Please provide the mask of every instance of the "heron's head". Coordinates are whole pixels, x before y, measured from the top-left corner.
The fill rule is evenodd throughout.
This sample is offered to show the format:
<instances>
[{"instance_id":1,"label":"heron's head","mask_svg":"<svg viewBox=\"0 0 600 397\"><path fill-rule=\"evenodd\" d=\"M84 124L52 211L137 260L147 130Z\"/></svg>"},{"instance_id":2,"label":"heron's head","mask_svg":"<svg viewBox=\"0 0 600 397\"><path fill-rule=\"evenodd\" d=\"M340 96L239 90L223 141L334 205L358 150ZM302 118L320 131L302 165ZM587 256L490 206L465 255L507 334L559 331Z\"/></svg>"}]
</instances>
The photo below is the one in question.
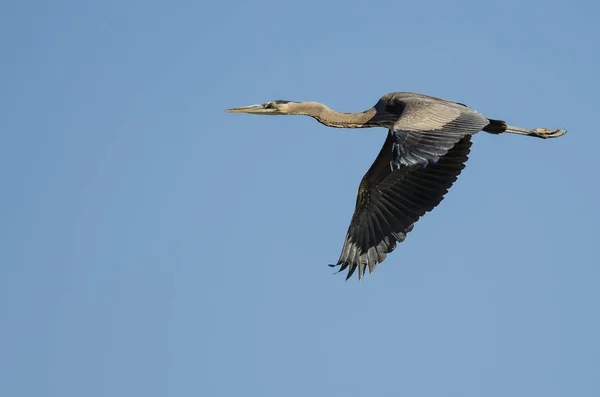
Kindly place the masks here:
<instances>
[{"instance_id":1,"label":"heron's head","mask_svg":"<svg viewBox=\"0 0 600 397\"><path fill-rule=\"evenodd\" d=\"M237 113L243 113L263 115L284 115L299 114L295 111L294 106L298 102L294 102L282 100L275 100L260 104L253 105L237 108L227 109L226 112Z\"/></svg>"}]
</instances>

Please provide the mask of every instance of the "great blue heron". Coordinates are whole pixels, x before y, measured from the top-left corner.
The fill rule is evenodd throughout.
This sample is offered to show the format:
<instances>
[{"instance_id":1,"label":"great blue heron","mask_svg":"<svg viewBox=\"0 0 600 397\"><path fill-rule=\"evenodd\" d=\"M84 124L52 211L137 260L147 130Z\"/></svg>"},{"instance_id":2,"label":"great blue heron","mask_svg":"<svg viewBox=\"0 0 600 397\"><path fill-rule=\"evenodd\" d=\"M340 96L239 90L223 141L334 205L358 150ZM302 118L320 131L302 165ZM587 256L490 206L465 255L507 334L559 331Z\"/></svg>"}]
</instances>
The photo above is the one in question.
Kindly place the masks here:
<instances>
[{"instance_id":1,"label":"great blue heron","mask_svg":"<svg viewBox=\"0 0 600 397\"><path fill-rule=\"evenodd\" d=\"M402 242L418 219L438 205L465 166L471 146L471 136L482 130L493 134L510 133L545 138L554 138L564 135L567 131L561 129L549 130L544 128L526 129L507 125L505 121L490 119L463 104L415 93L398 92L385 95L370 109L357 113L345 113L337 112L318 102L299 102L276 100L262 104L225 110L229 112L268 115L306 115L329 127L350 128L384 127L390 130L380 152L360 183L356 205L339 259L335 266L340 266L339 272L348 268L347 280L358 269L359 280L368 268L370 274L395 248L397 242Z\"/></svg>"}]
</instances>

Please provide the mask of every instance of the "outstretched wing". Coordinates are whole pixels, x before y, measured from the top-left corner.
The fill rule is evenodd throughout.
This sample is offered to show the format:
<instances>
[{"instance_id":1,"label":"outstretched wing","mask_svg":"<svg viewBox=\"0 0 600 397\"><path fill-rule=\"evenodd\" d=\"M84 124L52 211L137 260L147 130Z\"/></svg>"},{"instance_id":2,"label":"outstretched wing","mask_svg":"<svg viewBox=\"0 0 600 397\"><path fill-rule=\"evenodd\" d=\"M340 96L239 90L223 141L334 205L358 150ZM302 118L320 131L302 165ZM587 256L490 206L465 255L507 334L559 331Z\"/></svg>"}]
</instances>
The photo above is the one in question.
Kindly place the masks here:
<instances>
[{"instance_id":1,"label":"outstretched wing","mask_svg":"<svg viewBox=\"0 0 600 397\"><path fill-rule=\"evenodd\" d=\"M377 264L382 262L388 253L394 250L397 242L402 242L412 229L414 224L419 218L439 204L464 167L471 147L471 136L467 135L448 148L438 161L425 167L401 165L399 169L391 170L390 161L393 142L391 130L377 158L363 178L360 185L355 209L338 263L341 272L348 268L347 280L359 268L359 279L363 276L367 267L371 273Z\"/></svg>"},{"instance_id":2,"label":"outstretched wing","mask_svg":"<svg viewBox=\"0 0 600 397\"><path fill-rule=\"evenodd\" d=\"M403 109L398 120L394 124L391 130L400 158L400 164L409 166L418 164L422 166L437 162L444 155L461 139L467 135L472 135L480 131L489 124L489 120L474 110L460 104L439 99L420 96L413 97L391 98L392 106Z\"/></svg>"}]
</instances>

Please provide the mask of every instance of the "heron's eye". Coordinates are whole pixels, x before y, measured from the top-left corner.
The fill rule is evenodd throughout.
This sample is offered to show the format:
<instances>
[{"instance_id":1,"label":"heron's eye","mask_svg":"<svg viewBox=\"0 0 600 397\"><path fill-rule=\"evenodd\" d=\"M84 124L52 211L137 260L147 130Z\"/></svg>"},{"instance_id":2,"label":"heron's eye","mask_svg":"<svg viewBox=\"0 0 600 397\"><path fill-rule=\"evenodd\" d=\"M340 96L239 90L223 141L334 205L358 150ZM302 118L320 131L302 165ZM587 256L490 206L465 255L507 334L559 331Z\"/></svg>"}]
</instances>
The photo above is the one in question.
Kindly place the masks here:
<instances>
[{"instance_id":1,"label":"heron's eye","mask_svg":"<svg viewBox=\"0 0 600 397\"><path fill-rule=\"evenodd\" d=\"M273 109L275 108L275 104L272 102L268 102L270 103L266 103L264 106L265 109Z\"/></svg>"}]
</instances>

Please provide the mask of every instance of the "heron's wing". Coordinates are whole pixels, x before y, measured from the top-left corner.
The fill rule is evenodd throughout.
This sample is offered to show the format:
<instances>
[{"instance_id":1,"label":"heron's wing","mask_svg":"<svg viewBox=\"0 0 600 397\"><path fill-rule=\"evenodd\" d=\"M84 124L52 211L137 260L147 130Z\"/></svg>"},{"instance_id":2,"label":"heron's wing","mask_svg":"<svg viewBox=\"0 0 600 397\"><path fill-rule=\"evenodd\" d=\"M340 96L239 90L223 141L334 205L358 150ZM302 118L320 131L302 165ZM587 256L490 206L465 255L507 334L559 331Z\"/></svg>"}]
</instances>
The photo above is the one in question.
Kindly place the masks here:
<instances>
[{"instance_id":1,"label":"heron's wing","mask_svg":"<svg viewBox=\"0 0 600 397\"><path fill-rule=\"evenodd\" d=\"M363 276L367 267L371 273L377 264L382 262L388 253L394 250L397 242L402 242L417 220L439 204L464 167L467 160L471 145L471 135L465 136L449 149L437 162L426 167L414 166L402 166L392 172L389 164L390 154L393 140L391 130L377 158L363 178L360 185L355 209L337 265L341 266L340 271L348 268L347 280L359 268L359 279Z\"/></svg>"},{"instance_id":2,"label":"heron's wing","mask_svg":"<svg viewBox=\"0 0 600 397\"><path fill-rule=\"evenodd\" d=\"M398 108L403 109L399 118L393 125L392 132L399 151L401 164L409 166L418 164L422 166L436 162L465 135L473 135L489 124L489 120L482 115L471 109L462 105L441 100L428 100L420 97L399 99Z\"/></svg>"}]
</instances>

